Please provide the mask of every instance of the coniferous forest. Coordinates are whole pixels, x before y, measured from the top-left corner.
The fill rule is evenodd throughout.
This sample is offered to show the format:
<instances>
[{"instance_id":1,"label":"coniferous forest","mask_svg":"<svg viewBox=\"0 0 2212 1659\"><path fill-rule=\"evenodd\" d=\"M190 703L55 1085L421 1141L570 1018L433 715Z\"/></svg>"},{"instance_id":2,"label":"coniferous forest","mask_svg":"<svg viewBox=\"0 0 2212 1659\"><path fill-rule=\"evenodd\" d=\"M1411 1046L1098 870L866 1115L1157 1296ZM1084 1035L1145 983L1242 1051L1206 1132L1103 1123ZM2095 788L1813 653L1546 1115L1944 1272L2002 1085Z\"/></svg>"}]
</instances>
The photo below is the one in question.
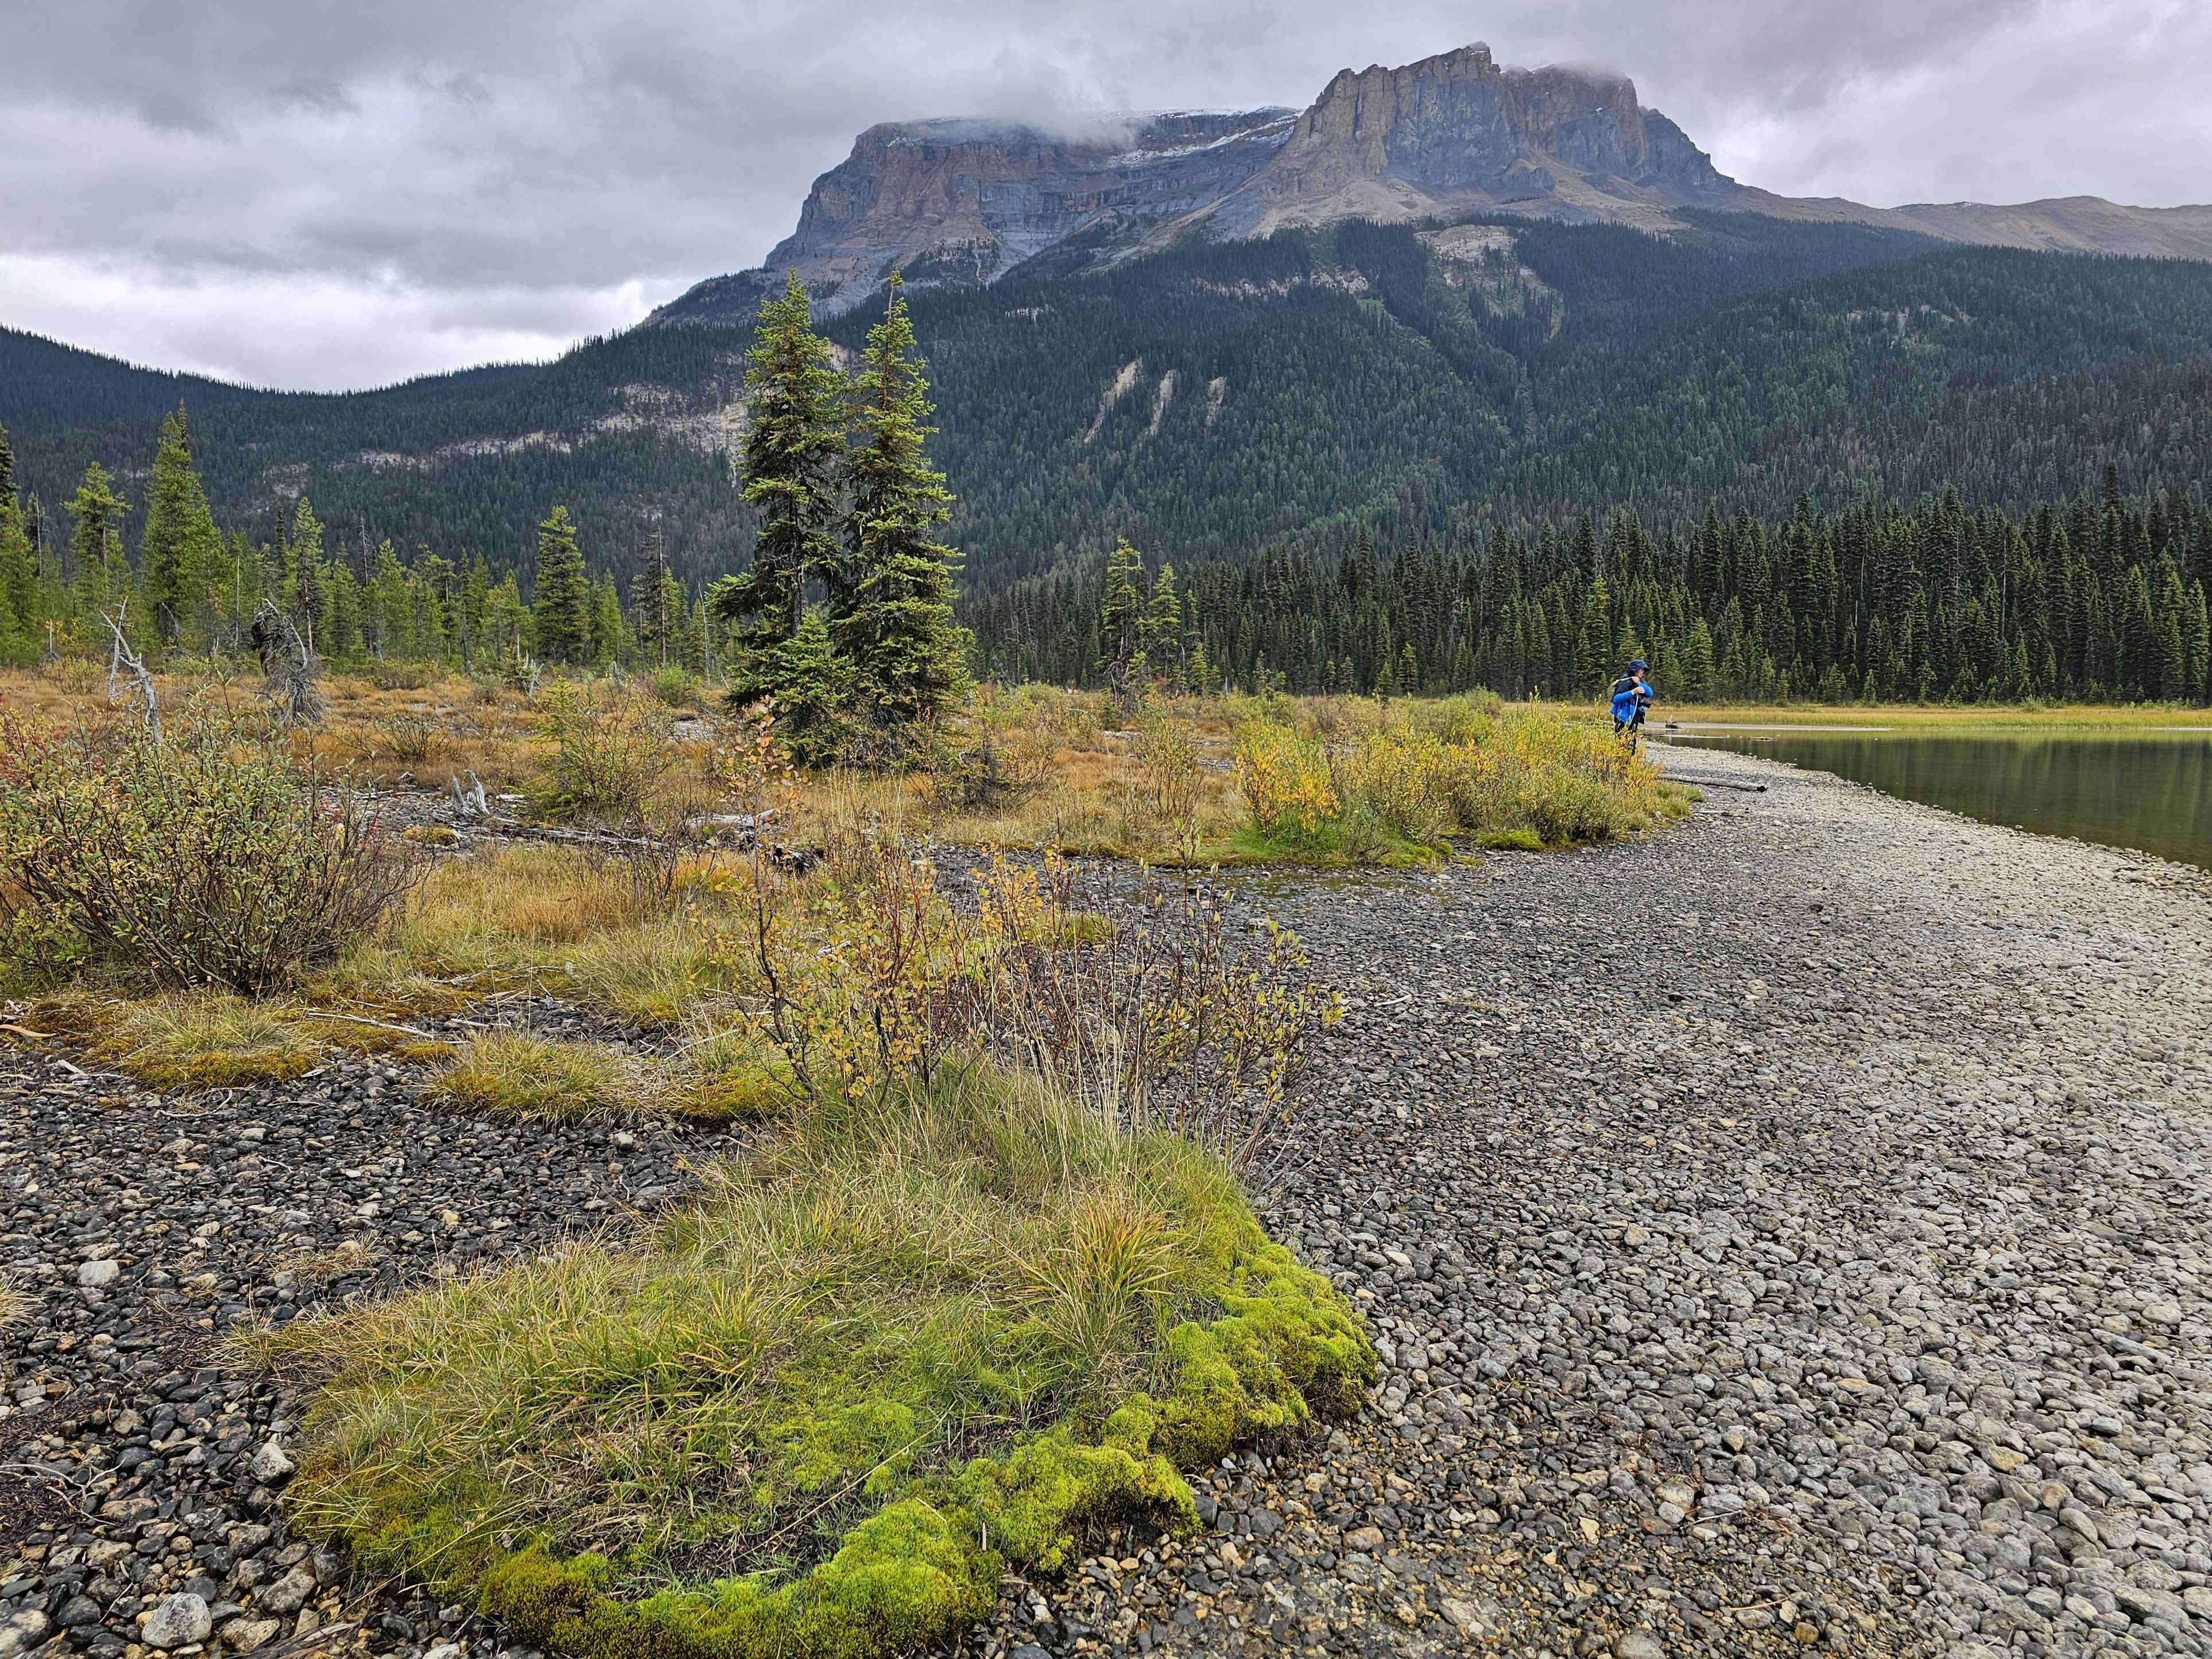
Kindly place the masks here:
<instances>
[{"instance_id":1,"label":"coniferous forest","mask_svg":"<svg viewBox=\"0 0 2212 1659\"><path fill-rule=\"evenodd\" d=\"M1386 552L1362 529L1334 550L1274 553L1252 562L1160 568L1149 574L1147 664L1173 679L1276 684L1297 691L1443 692L1487 687L1510 697L1593 695L1632 656L1650 659L1662 693L1672 700L2206 700L2212 651L2205 588L2212 575L2212 514L2185 498L2130 503L2109 475L2102 491L2016 517L1994 508L1968 514L1954 491L1913 508L1857 507L1830 517L1807 502L1779 522L1709 510L1701 522L1654 531L1632 512L1473 538L1422 536ZM1105 572L1030 581L969 604L983 669L1005 678L1091 682L1111 653L1098 620L1113 611Z\"/></svg>"},{"instance_id":2,"label":"coniferous forest","mask_svg":"<svg viewBox=\"0 0 2212 1659\"><path fill-rule=\"evenodd\" d=\"M951 515L935 532L956 551L978 671L1078 682L1099 678L1109 553L1121 541L1140 550L1152 634L1182 673L1296 686L1582 693L1624 654L1648 655L1670 696L2202 697L2206 694L2207 487L2212 470L2212 264L1943 246L1902 232L1693 213L1677 234L1502 221L1472 238L1355 223L1091 266L1082 246L1061 246L988 288L911 291L915 346L927 363ZM0 417L12 445L0 545L0 650L21 661L133 592L133 627L179 652L222 646L268 595L308 613L331 660L437 658L471 665L522 656L720 667L745 623L705 603L716 581L754 568L763 518L736 477L748 434L748 325L645 325L541 366L502 366L346 396L272 393L136 369L21 335L0 335ZM860 362L877 309L817 324L842 362Z\"/></svg>"}]
</instances>

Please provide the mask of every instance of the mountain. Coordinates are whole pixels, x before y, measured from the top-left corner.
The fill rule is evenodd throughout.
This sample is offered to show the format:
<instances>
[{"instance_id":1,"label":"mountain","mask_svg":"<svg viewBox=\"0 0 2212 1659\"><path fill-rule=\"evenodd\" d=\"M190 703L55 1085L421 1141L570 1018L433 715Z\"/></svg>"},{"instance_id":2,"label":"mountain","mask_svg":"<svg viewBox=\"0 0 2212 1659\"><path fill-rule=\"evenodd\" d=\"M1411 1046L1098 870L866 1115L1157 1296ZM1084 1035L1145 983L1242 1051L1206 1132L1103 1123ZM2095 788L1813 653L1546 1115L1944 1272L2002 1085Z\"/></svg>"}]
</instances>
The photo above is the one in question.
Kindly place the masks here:
<instances>
[{"instance_id":1,"label":"mountain","mask_svg":"<svg viewBox=\"0 0 2212 1659\"><path fill-rule=\"evenodd\" d=\"M1731 206L1739 191L1665 115L1642 107L1629 79L1565 69L1499 69L1486 46L1476 45L1396 70L1342 70L1300 117L1267 166L1194 218L1216 236L1246 237L1355 217L1391 223L1510 210L1568 220L1661 224L1671 206Z\"/></svg>"},{"instance_id":2,"label":"mountain","mask_svg":"<svg viewBox=\"0 0 2212 1659\"><path fill-rule=\"evenodd\" d=\"M2212 205L2147 210L2076 197L2005 206L1960 204L1879 209L1838 198L1787 198L1731 180L1667 116L1642 106L1628 77L1570 68L1501 68L1480 43L1398 68L1340 71L1308 109L1099 117L1083 132L1054 134L1030 125L976 119L878 125L860 136L850 157L815 182L793 233L754 271L708 280L654 313L657 324L742 321L768 284L797 270L826 317L860 304L896 268L916 284L987 285L1050 248L1079 246L1089 258L1121 259L1192 234L1232 241L1355 218L1385 223L1445 222L1496 214L1680 231L1684 208L1898 228L1958 243L2212 259Z\"/></svg>"},{"instance_id":3,"label":"mountain","mask_svg":"<svg viewBox=\"0 0 2212 1659\"><path fill-rule=\"evenodd\" d=\"M879 276L893 263L909 273L971 591L1087 564L1124 533L1157 558L1239 560L1371 529L1400 541L1634 503L1656 522L1723 507L1786 517L1802 492L1826 507L1960 491L1967 505L2027 509L2117 474L2130 493L2212 486L2212 262L2110 256L2113 249L2203 250L2208 209L2130 210L2077 199L2023 206L1881 209L1773 197L1729 180L1626 80L1573 71L1501 70L1476 47L1403 69L1339 75L1309 110L1154 114L1057 134L1003 124L919 123L874 128L817 186L779 254L814 283L825 333L846 353L860 346ZM52 544L67 538L58 505L94 459L136 494L163 412L185 402L210 491L225 523L272 538L302 492L348 548L424 545L528 570L537 522L556 501L570 507L593 568L626 575L656 530L686 580L704 580L748 556L751 521L732 483L751 317L772 267L705 283L641 325L541 365L496 366L355 395L272 393L143 369L0 329L0 411Z\"/></svg>"},{"instance_id":4,"label":"mountain","mask_svg":"<svg viewBox=\"0 0 2212 1659\"><path fill-rule=\"evenodd\" d=\"M763 279L780 283L786 269L799 268L829 315L848 308L877 289L895 264L915 284L988 283L1050 246L1097 229L1172 222L1217 203L1266 164L1287 136L1297 112L1273 108L1231 114L1189 112L1108 117L1085 132L1054 134L1023 124L955 119L878 125L860 135L848 160L815 181L793 234L769 253L760 272L709 281L655 313L654 321L725 321L756 301Z\"/></svg>"}]
</instances>

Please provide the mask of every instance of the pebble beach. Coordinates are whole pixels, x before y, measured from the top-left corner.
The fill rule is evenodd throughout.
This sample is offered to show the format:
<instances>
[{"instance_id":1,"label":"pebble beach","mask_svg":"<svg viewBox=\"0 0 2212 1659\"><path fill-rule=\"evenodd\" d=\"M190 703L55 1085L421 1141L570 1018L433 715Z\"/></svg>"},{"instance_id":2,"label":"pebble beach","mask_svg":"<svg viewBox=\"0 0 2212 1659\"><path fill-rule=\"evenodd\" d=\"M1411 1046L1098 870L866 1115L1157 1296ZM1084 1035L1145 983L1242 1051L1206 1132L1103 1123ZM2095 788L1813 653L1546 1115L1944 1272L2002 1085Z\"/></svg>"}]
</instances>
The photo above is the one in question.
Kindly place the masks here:
<instances>
[{"instance_id":1,"label":"pebble beach","mask_svg":"<svg viewBox=\"0 0 2212 1659\"><path fill-rule=\"evenodd\" d=\"M1804 1651L1990 1656L2212 1652L2212 1311L2204 1296L2212 1101L2212 894L2201 873L2121 851L2021 835L1742 756L1675 752L1668 764L1707 789L1692 819L1645 842L1400 875L1240 877L1238 902L1297 930L1347 1009L1305 1079L1300 1127L1265 1214L1366 1314L1386 1368L1367 1413L1325 1434L1250 1451L1200 1480L1203 1537L1090 1557L1059 1579L1008 1582L998 1615L965 1644L989 1659L1092 1653L1678 1654ZM169 1100L21 1048L0 1055L0 1267L27 1302L0 1336L0 1659L46 1648L115 1658L362 1646L439 1659L502 1652L499 1632L399 1586L368 1587L284 1529L281 1496L302 1399L225 1358L221 1336L241 1320L289 1318L682 1201L685 1163L734 1151L733 1137L647 1124L489 1125L432 1109L405 1069L351 1060L292 1084Z\"/></svg>"}]
</instances>

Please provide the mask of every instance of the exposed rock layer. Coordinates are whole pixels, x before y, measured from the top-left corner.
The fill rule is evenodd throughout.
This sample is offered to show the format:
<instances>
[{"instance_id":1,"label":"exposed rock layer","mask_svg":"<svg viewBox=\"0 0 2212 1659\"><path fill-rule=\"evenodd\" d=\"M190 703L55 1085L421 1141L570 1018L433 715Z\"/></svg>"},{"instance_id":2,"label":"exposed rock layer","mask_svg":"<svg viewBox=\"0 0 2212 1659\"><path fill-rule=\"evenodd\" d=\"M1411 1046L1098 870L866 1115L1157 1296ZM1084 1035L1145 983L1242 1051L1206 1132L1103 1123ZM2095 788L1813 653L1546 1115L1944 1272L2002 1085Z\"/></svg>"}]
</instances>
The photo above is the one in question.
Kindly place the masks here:
<instances>
[{"instance_id":1,"label":"exposed rock layer","mask_svg":"<svg viewBox=\"0 0 2212 1659\"><path fill-rule=\"evenodd\" d=\"M1964 243L2212 259L2212 205L2144 210L2081 196L2005 206L1961 203L1878 209L1838 198L1786 198L1732 181L1664 114L1642 106L1627 77L1567 68L1502 69L1476 44L1401 68L1340 71L1310 108L1100 117L1086 131L1058 133L1007 121L953 119L878 125L860 135L849 158L815 181L793 234L771 252L762 270L706 281L653 314L659 322L738 321L769 283L796 269L830 314L857 306L896 267L915 283L990 283L1036 254L1076 241L1110 257L1143 250L1189 231L1236 239L1358 216L1397 223L1498 213L1631 224L1659 233L1680 226L1675 210L1693 208L1886 225Z\"/></svg>"}]
</instances>

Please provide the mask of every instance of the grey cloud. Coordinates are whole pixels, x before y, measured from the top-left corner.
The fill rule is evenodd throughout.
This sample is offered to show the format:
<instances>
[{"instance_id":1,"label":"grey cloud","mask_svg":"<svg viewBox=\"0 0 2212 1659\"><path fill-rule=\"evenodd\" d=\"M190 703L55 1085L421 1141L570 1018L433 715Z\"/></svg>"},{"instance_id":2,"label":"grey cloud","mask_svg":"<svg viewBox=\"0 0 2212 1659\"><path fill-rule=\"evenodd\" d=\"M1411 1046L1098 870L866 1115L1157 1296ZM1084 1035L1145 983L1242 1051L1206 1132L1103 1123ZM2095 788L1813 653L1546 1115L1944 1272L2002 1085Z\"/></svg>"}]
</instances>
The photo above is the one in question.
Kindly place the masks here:
<instances>
[{"instance_id":1,"label":"grey cloud","mask_svg":"<svg viewBox=\"0 0 2212 1659\"><path fill-rule=\"evenodd\" d=\"M1322 0L953 0L894 10L827 0L803 7L752 0L387 0L271 6L264 0L78 0L71 6L20 7L9 27L11 101L0 108L0 188L13 258L0 268L0 319L149 356L190 351L195 366L315 385L449 366L488 341L551 351L575 333L624 321L613 307L753 263L789 229L807 185L875 121L969 113L1070 124L1111 109L1306 103L1339 68L1404 62L1482 37L1504 63L1591 62L1623 70L1737 177L1778 190L1885 202L2089 192L2155 204L2205 196L2212 137L2193 68L2212 52L2212 8L2169 0L1502 0L1486 9L1411 0L1374 12ZM297 299L307 325L223 343L247 307L214 304L217 293ZM139 302L102 312L69 288L68 271L140 271ZM336 295L352 289L395 337L349 344Z\"/></svg>"}]
</instances>

